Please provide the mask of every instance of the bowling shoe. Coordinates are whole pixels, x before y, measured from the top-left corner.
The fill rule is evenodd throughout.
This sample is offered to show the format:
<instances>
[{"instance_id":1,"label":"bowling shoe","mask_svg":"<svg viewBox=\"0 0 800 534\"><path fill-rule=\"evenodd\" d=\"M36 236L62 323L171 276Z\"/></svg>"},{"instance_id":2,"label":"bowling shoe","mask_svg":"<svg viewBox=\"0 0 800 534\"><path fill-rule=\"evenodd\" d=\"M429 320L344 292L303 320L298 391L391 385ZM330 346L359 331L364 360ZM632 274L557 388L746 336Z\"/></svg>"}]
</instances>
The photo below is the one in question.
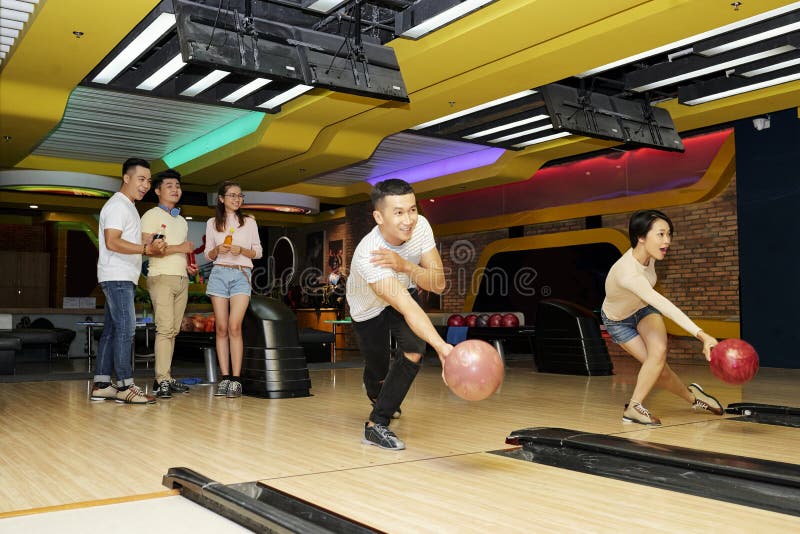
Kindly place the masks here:
<instances>
[{"instance_id":1,"label":"bowling shoe","mask_svg":"<svg viewBox=\"0 0 800 534\"><path fill-rule=\"evenodd\" d=\"M361 443L377 446L386 450L401 450L405 449L405 445L387 426L375 423L373 426L368 426L368 423L365 423L364 437Z\"/></svg>"},{"instance_id":2,"label":"bowling shoe","mask_svg":"<svg viewBox=\"0 0 800 534\"><path fill-rule=\"evenodd\" d=\"M660 425L661 423L658 418L650 414L650 412L638 402L633 402L626 406L626 408L623 414L622 421L628 423L636 423L646 425Z\"/></svg>"},{"instance_id":3,"label":"bowling shoe","mask_svg":"<svg viewBox=\"0 0 800 534\"><path fill-rule=\"evenodd\" d=\"M692 405L692 409L696 411L700 410L704 410L716 415L722 415L724 410L720 402L714 397L708 394L697 383L693 383L688 386L689 391L694 395L695 399Z\"/></svg>"},{"instance_id":4,"label":"bowling shoe","mask_svg":"<svg viewBox=\"0 0 800 534\"><path fill-rule=\"evenodd\" d=\"M116 400L117 388L113 384L107 383L100 384L94 383L90 396L90 400L93 401Z\"/></svg>"}]
</instances>

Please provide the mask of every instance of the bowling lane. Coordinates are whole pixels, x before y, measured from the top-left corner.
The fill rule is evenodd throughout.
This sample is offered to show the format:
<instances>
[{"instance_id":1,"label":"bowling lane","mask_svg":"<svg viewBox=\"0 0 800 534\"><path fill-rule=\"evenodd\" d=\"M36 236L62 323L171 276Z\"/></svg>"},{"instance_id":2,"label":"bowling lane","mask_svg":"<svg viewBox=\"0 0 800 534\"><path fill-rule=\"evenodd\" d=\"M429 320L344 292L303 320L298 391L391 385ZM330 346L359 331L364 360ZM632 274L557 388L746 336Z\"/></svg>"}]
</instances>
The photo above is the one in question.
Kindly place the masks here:
<instances>
[{"instance_id":1,"label":"bowling lane","mask_svg":"<svg viewBox=\"0 0 800 534\"><path fill-rule=\"evenodd\" d=\"M0 533L25 532L33 533L56 532L60 534L86 534L87 530L106 528L113 532L158 531L163 530L172 534L184 533L201 534L207 533L222 534L246 533L250 531L223 517L178 495L168 496L135 500L126 502L92 503L82 503L50 509L39 509L11 517L4 517L0 513Z\"/></svg>"},{"instance_id":2,"label":"bowling lane","mask_svg":"<svg viewBox=\"0 0 800 534\"><path fill-rule=\"evenodd\" d=\"M263 483L378 529L397 533L440 532L558 532L571 531L618 532L622 523L628 531L738 531L787 532L800 530L800 518L742 506L517 460L486 453L474 453L465 455L263 481Z\"/></svg>"}]
</instances>

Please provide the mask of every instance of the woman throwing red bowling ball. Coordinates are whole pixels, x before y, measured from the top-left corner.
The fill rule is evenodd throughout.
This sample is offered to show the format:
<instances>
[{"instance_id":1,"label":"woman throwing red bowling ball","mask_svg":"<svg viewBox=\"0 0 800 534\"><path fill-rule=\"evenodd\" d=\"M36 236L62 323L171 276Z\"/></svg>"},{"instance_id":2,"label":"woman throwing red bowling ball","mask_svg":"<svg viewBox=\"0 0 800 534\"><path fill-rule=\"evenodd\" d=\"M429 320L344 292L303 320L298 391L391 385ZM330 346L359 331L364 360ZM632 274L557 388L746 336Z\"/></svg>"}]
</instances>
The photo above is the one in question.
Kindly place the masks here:
<instances>
[{"instance_id":1,"label":"woman throwing red bowling ball","mask_svg":"<svg viewBox=\"0 0 800 534\"><path fill-rule=\"evenodd\" d=\"M654 262L664 259L671 244L673 224L665 214L657 210L644 210L633 213L628 224L631 247L611 268L605 282L606 297L602 305L601 316L611 338L642 364L632 396L623 413L623 421L649 425L660 425L660 420L643 407L643 402L654 386L659 385L690 403L695 410L705 410L716 415L723 414L723 408L717 399L707 393L697 384L685 385L667 363L667 334L662 315L668 317L703 343L703 354L710 361L710 353L717 340L704 332L686 315L666 298L653 289L657 279Z\"/></svg>"}]
</instances>

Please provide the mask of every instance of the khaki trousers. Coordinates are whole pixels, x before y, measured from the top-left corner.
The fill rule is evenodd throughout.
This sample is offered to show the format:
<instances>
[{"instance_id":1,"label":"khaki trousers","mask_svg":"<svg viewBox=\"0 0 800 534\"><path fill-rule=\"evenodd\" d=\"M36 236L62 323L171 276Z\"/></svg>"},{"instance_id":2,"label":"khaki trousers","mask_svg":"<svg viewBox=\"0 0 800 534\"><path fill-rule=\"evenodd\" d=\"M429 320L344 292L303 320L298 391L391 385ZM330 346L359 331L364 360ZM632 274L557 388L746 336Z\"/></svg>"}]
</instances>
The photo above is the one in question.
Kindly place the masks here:
<instances>
[{"instance_id":1,"label":"khaki trousers","mask_svg":"<svg viewBox=\"0 0 800 534\"><path fill-rule=\"evenodd\" d=\"M175 338L180 331L181 324L188 300L188 280L187 276L167 275L148 276L147 285L153 306L156 328L155 353L155 380L159 382L172 379L170 374L175 342Z\"/></svg>"}]
</instances>

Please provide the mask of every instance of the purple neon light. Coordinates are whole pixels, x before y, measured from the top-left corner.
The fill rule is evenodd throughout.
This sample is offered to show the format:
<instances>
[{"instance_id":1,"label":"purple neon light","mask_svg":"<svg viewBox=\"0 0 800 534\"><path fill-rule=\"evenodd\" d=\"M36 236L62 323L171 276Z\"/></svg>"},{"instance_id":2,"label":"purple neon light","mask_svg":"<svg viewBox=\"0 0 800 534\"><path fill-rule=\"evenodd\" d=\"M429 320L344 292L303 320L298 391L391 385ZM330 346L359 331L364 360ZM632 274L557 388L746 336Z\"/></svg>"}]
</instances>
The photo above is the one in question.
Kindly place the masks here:
<instances>
[{"instance_id":1,"label":"purple neon light","mask_svg":"<svg viewBox=\"0 0 800 534\"><path fill-rule=\"evenodd\" d=\"M492 164L506 151L501 148L487 148L424 164L406 168L369 178L367 182L372 185L380 181L391 178L397 178L412 183L460 172Z\"/></svg>"}]
</instances>

